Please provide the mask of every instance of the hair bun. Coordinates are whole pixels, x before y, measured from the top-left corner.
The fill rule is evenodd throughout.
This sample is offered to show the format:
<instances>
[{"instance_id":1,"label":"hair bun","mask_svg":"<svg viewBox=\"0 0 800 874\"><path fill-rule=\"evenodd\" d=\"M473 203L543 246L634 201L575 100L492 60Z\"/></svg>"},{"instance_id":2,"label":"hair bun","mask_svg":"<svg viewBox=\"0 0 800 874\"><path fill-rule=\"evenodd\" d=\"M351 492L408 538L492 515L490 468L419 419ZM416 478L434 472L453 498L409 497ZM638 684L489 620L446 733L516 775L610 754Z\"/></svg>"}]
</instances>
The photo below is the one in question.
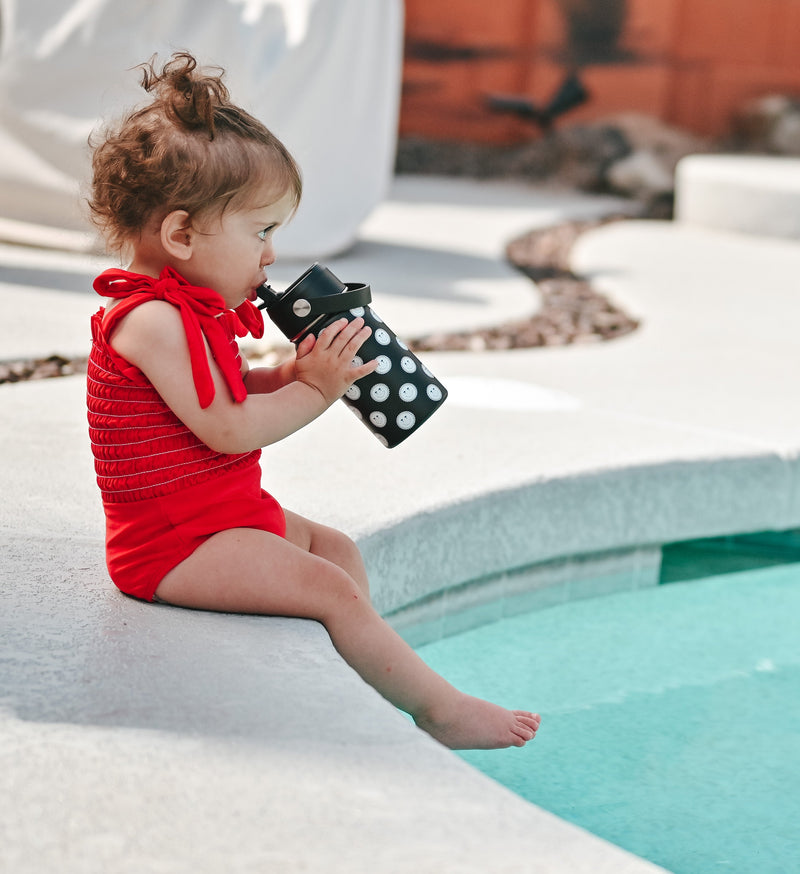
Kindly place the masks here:
<instances>
[{"instance_id":1,"label":"hair bun","mask_svg":"<svg viewBox=\"0 0 800 874\"><path fill-rule=\"evenodd\" d=\"M215 110L229 103L229 92L223 83L221 69L216 75L200 70L194 57L187 52L177 52L158 72L155 68L155 56L146 64L142 65L142 87L149 93L153 93L156 101L161 103L168 115L190 130L205 129L213 140L215 129Z\"/></svg>"},{"instance_id":2,"label":"hair bun","mask_svg":"<svg viewBox=\"0 0 800 874\"><path fill-rule=\"evenodd\" d=\"M259 120L230 100L220 67L201 68L189 52L177 52L162 65L155 57L135 68L141 75L141 83L151 99L126 113L122 118L92 135L92 184L88 202L93 222L102 231L109 249L127 257L135 249L145 227L176 210L184 211L193 225L220 218L226 210L248 209L290 194L295 208L303 191L300 171L288 150Z\"/></svg>"}]
</instances>

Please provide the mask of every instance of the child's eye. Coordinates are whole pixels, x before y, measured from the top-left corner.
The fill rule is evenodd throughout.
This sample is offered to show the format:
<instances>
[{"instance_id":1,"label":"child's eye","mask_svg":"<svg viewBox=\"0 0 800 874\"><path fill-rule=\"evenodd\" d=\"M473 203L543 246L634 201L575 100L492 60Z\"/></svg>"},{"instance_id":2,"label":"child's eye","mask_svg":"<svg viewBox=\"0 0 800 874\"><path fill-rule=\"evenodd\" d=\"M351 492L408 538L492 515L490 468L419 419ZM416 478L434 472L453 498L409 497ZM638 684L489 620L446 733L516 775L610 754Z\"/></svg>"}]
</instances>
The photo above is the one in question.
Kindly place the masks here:
<instances>
[{"instance_id":1,"label":"child's eye","mask_svg":"<svg viewBox=\"0 0 800 874\"><path fill-rule=\"evenodd\" d=\"M265 228L258 232L258 236L260 240L265 241L267 237L270 233L274 229L275 225L272 225L266 228Z\"/></svg>"}]
</instances>

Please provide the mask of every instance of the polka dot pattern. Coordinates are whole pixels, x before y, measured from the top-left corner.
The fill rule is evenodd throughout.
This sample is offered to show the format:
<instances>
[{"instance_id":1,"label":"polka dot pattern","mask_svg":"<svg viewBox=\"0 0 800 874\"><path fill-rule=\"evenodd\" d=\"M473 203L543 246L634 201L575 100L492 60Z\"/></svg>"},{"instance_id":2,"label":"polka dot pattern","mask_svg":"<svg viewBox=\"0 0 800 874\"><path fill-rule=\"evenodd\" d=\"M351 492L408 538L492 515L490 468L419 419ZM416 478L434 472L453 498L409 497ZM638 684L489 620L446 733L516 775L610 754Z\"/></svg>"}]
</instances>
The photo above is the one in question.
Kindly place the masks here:
<instances>
[{"instance_id":1,"label":"polka dot pattern","mask_svg":"<svg viewBox=\"0 0 800 874\"><path fill-rule=\"evenodd\" d=\"M369 286L363 283L344 283L319 263L307 269L280 297L261 295L270 318L286 337L298 345L308 333L318 334L326 325L345 316L349 320L362 317L373 332L354 357L353 367L372 360L377 362L377 370L350 386L342 399L383 444L388 447L396 446L421 426L447 398L446 389L367 304L371 300ZM341 309L337 307L336 298L345 293L347 297Z\"/></svg>"},{"instance_id":2,"label":"polka dot pattern","mask_svg":"<svg viewBox=\"0 0 800 874\"><path fill-rule=\"evenodd\" d=\"M362 361L376 360L378 364L376 371L352 385L343 399L362 419L364 423L386 447L396 446L421 426L446 399L447 393L445 388L408 348L369 307L360 307L343 314L350 319L362 317L372 330L372 335L359 350L357 360Z\"/></svg>"}]
</instances>

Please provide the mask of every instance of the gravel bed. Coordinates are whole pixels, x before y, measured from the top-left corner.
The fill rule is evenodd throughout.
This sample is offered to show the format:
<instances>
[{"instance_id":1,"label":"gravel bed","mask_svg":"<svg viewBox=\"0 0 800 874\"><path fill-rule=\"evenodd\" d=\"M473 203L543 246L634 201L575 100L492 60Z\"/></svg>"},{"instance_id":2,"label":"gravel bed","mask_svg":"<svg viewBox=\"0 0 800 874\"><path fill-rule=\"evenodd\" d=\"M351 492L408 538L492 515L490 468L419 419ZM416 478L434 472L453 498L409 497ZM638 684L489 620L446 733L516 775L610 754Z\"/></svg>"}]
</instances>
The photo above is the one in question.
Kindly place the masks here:
<instances>
[{"instance_id":1,"label":"gravel bed","mask_svg":"<svg viewBox=\"0 0 800 874\"><path fill-rule=\"evenodd\" d=\"M610 216L593 221L570 221L545 229L532 231L512 241L507 247L506 254L511 263L535 282L542 299L541 307L532 317L470 332L438 333L412 340L409 345L417 351L458 350L485 351L598 342L624 336L637 328L639 323L592 287L591 283L572 272L569 266L569 253L578 235L609 222L622 220L624 216Z\"/></svg>"}]
</instances>

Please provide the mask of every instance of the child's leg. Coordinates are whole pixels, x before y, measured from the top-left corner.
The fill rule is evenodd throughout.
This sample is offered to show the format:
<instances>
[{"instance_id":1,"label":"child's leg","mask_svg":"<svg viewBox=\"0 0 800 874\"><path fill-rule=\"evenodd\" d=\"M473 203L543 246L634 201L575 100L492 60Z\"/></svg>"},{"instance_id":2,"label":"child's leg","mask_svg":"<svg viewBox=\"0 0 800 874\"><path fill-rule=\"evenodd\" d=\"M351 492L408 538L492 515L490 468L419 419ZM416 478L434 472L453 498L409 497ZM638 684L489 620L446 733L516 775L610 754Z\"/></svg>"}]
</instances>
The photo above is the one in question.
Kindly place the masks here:
<instances>
[{"instance_id":1,"label":"child's leg","mask_svg":"<svg viewBox=\"0 0 800 874\"><path fill-rule=\"evenodd\" d=\"M539 716L522 711L512 711L459 692L426 665L375 611L354 577L328 559L309 552L286 539L256 529L231 529L214 535L165 577L157 591L158 598L174 605L209 610L312 618L324 623L339 653L359 674L393 704L412 715L418 725L451 748L492 748L523 744L533 737L539 725Z\"/></svg>"},{"instance_id":2,"label":"child's leg","mask_svg":"<svg viewBox=\"0 0 800 874\"><path fill-rule=\"evenodd\" d=\"M308 552L332 562L351 576L365 595L369 598L370 590L367 574L360 551L357 546L348 536L336 529L312 521L290 511L284 510L286 521L286 539Z\"/></svg>"}]
</instances>

